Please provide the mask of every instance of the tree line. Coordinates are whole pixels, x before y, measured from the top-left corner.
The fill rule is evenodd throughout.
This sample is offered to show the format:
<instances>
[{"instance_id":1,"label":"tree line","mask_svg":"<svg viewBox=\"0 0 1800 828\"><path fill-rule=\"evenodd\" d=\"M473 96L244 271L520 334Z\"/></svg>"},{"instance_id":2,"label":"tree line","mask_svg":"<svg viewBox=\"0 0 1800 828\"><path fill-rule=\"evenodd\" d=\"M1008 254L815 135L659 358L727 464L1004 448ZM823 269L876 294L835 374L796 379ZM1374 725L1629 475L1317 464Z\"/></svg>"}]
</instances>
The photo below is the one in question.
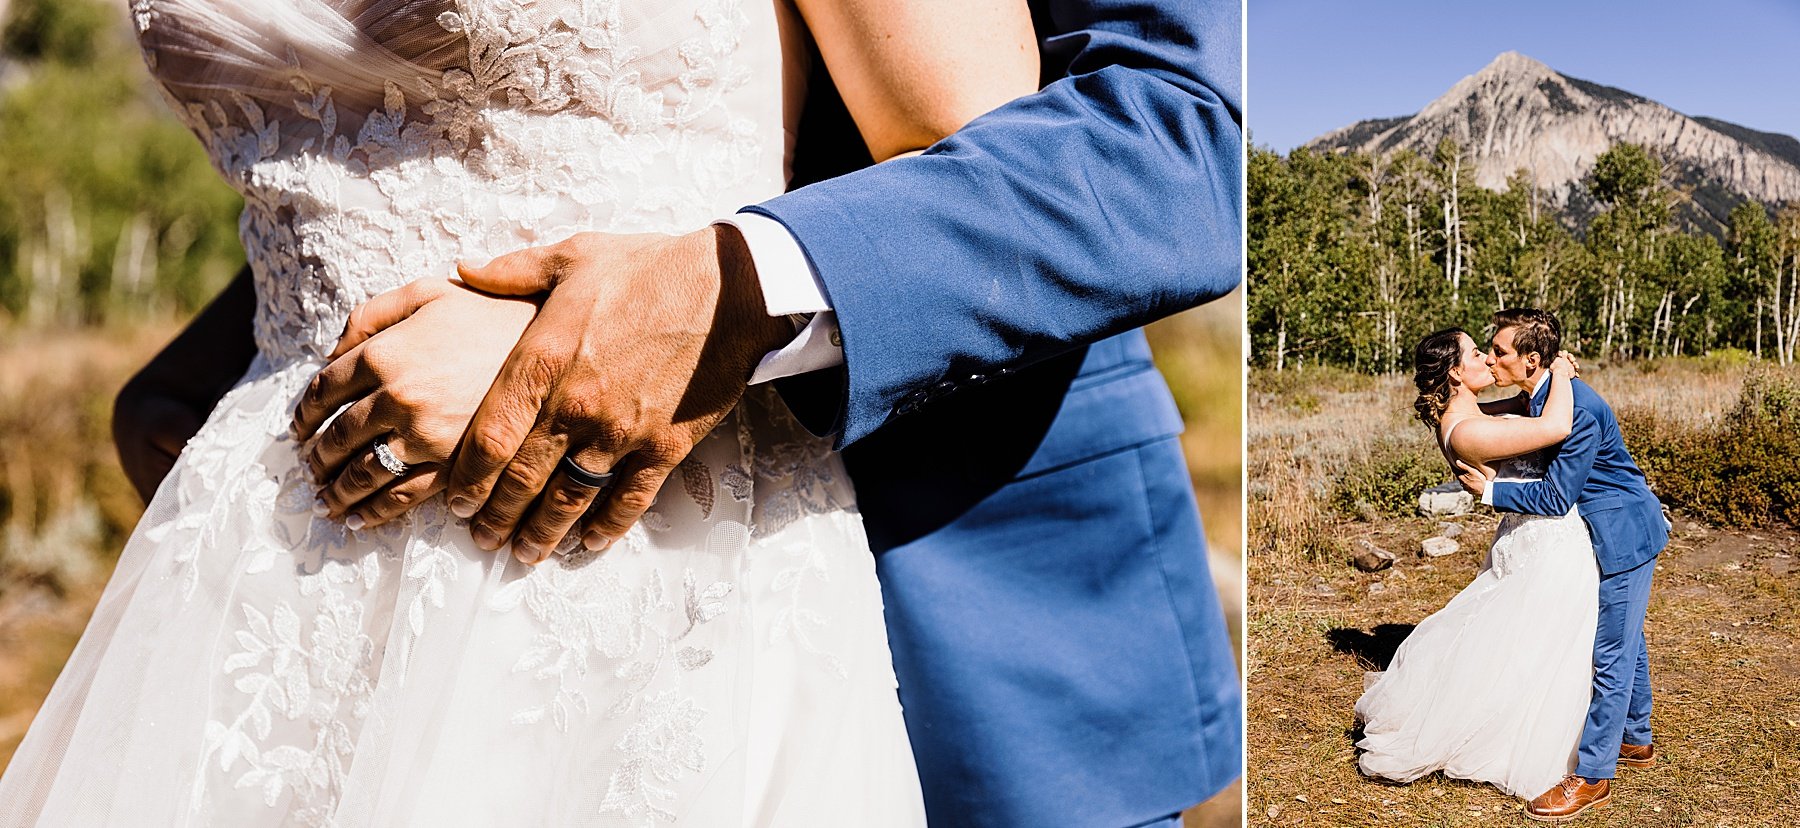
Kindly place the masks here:
<instances>
[{"instance_id":1,"label":"tree line","mask_svg":"<svg viewBox=\"0 0 1800 828\"><path fill-rule=\"evenodd\" d=\"M1675 207L1685 195L1665 181L1661 161L1643 146L1621 142L1602 154L1582 186L1598 212L1587 218L1557 203L1521 170L1498 192L1476 186L1469 153L1448 138L1429 156L1407 150L1383 156L1297 149L1286 155L1251 146L1248 175L1248 312L1252 364L1279 370L1309 365L1333 365L1371 373L1408 369L1412 346L1427 333L1455 325L1479 334L1495 309L1532 305L1554 311L1563 323L1565 347L1590 358L1640 359L1738 349L1785 364L1793 363L1800 334L1800 203L1773 208L1749 200L1736 207L1719 237L1679 221Z\"/></svg>"}]
</instances>

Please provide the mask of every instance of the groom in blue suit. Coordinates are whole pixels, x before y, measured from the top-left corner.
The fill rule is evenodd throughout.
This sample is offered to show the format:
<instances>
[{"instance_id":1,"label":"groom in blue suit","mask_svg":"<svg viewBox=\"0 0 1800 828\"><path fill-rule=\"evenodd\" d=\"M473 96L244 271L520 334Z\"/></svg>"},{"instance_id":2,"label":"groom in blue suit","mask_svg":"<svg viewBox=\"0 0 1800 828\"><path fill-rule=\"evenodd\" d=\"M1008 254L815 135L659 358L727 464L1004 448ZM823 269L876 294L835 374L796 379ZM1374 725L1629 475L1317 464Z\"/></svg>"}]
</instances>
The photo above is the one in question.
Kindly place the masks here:
<instances>
[{"instance_id":1,"label":"groom in blue suit","mask_svg":"<svg viewBox=\"0 0 1800 828\"><path fill-rule=\"evenodd\" d=\"M1585 382L1572 382L1575 410L1571 434L1558 448L1544 479L1528 483L1490 482L1465 466L1462 481L1500 511L1559 516L1577 508L1589 529L1600 574L1599 611L1594 648L1594 686L1574 774L1527 805L1528 818L1559 822L1610 800L1610 783L1619 764L1643 766L1654 761L1650 727L1651 691L1643 627L1656 559L1668 540L1669 526L1645 478L1625 448L1614 412ZM1529 416L1539 416L1551 383L1543 382L1549 361L1560 351L1560 326L1554 315L1538 309L1511 309L1496 313L1489 362L1502 385L1524 385Z\"/></svg>"}]
</instances>

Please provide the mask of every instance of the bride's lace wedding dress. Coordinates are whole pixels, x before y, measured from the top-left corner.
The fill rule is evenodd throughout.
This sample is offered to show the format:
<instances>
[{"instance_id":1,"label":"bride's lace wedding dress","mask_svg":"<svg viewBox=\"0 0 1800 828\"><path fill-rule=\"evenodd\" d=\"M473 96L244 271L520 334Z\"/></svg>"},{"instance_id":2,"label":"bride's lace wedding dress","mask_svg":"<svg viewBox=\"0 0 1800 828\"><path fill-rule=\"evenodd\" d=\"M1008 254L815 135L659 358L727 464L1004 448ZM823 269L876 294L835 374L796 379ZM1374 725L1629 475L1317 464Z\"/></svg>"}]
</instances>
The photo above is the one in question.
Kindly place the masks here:
<instances>
[{"instance_id":1,"label":"bride's lace wedding dress","mask_svg":"<svg viewBox=\"0 0 1800 828\"><path fill-rule=\"evenodd\" d=\"M1585 521L1574 511L1559 517L1505 514L1479 575L1444 607L1421 622L1400 646L1386 672L1369 672L1355 711L1363 726L1361 772L1406 783L1433 772L1492 784L1511 795L1529 799L1542 794L1572 771L1592 689L1592 654L1598 611L1598 569ZM1540 480L1546 469L1538 454L1496 463L1500 480Z\"/></svg>"},{"instance_id":2,"label":"bride's lace wedding dress","mask_svg":"<svg viewBox=\"0 0 1800 828\"><path fill-rule=\"evenodd\" d=\"M897 703L872 561L841 463L766 391L756 392L684 462L641 523L602 557L569 546L536 569L479 549L437 498L383 528L358 532L310 512L314 496L287 431L295 402L357 303L416 278L452 275L457 258L481 259L585 230L682 233L783 190L803 31L785 3L716 0L133 0L131 8L151 72L245 202L240 226L256 281L258 358L182 454L126 546L92 622L0 783L0 825L612 825L922 825L918 785Z\"/></svg>"}]
</instances>

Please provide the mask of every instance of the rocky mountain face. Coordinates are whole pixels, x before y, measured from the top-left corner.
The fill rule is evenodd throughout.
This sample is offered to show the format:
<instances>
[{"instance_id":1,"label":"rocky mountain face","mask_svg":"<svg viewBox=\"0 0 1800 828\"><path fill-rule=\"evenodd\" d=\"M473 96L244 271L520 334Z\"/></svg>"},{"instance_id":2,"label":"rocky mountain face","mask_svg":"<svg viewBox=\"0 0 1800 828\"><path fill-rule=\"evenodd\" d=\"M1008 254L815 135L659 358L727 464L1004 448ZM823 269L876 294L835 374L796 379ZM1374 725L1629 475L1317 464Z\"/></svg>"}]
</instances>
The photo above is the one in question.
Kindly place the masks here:
<instances>
[{"instance_id":1,"label":"rocky mountain face","mask_svg":"<svg viewBox=\"0 0 1800 828\"><path fill-rule=\"evenodd\" d=\"M1684 197L1680 212L1702 226L1718 229L1733 206L1750 197L1769 205L1800 200L1800 140L1705 117L1691 117L1624 90L1566 76L1527 56L1508 51L1412 116L1362 121L1315 139L1307 145L1315 149L1366 151L1384 154L1408 148L1429 156L1444 137L1455 139L1469 155L1478 185L1499 190L1514 172L1524 169L1555 204L1579 215L1593 208L1581 183L1600 154L1619 141L1645 145L1665 162L1664 178Z\"/></svg>"}]
</instances>

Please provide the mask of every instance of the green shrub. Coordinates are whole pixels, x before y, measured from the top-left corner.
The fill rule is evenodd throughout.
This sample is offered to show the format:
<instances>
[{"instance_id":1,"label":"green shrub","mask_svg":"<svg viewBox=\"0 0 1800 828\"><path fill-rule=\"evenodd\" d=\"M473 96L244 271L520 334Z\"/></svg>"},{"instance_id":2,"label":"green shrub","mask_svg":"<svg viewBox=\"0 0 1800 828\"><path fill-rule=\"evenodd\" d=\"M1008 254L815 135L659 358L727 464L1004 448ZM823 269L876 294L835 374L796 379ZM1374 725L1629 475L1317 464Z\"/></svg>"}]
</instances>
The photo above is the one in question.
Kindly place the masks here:
<instances>
[{"instance_id":1,"label":"green shrub","mask_svg":"<svg viewBox=\"0 0 1800 828\"><path fill-rule=\"evenodd\" d=\"M1376 443L1365 460L1349 465L1334 481L1330 498L1332 507L1349 516L1368 517L1371 510L1375 515L1396 516L1410 515L1415 511L1420 493L1426 488L1445 481L1450 475L1443 456L1426 441L1386 439Z\"/></svg>"},{"instance_id":2,"label":"green shrub","mask_svg":"<svg viewBox=\"0 0 1800 828\"><path fill-rule=\"evenodd\" d=\"M1621 425L1627 444L1661 500L1697 518L1718 525L1749 527L1781 522L1800 527L1800 379L1766 367L1750 371L1735 406L1715 424L1692 428L1637 411L1622 415Z\"/></svg>"},{"instance_id":3,"label":"green shrub","mask_svg":"<svg viewBox=\"0 0 1800 828\"><path fill-rule=\"evenodd\" d=\"M1754 355L1749 351L1738 348L1722 348L1713 350L1696 359L1705 370L1720 371L1741 369L1757 361Z\"/></svg>"}]
</instances>

